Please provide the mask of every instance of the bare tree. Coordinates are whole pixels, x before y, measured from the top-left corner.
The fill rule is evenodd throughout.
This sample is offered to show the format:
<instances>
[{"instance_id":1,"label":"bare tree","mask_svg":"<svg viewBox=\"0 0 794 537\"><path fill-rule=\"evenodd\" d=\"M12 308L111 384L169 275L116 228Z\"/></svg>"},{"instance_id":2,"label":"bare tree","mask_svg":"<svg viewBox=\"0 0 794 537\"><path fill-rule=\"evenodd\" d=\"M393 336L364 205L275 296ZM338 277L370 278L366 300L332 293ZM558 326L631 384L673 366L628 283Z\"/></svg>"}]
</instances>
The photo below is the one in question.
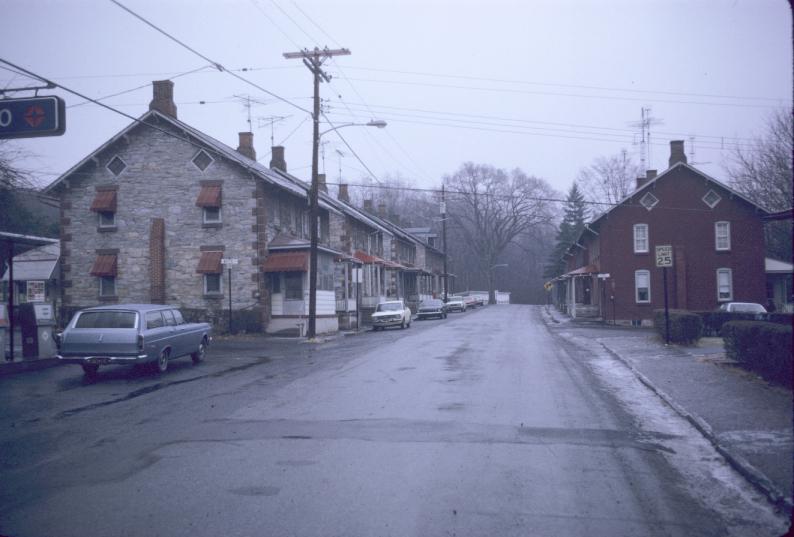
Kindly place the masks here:
<instances>
[{"instance_id":1,"label":"bare tree","mask_svg":"<svg viewBox=\"0 0 794 537\"><path fill-rule=\"evenodd\" d=\"M792 207L792 152L794 148L794 121L791 108L777 109L768 119L766 131L762 136L755 138L748 148L737 146L733 152L731 162L726 168L731 186L770 211L781 211ZM771 222L767 227L767 250L770 255L783 259L790 259L792 254L792 229L790 221Z\"/></svg>"},{"instance_id":2,"label":"bare tree","mask_svg":"<svg viewBox=\"0 0 794 537\"><path fill-rule=\"evenodd\" d=\"M637 177L644 173L638 164L632 160L625 149L618 154L606 157L599 157L588 167L581 170L578 175L576 180L588 201L615 204L619 203L635 189Z\"/></svg>"},{"instance_id":3,"label":"bare tree","mask_svg":"<svg viewBox=\"0 0 794 537\"><path fill-rule=\"evenodd\" d=\"M489 303L495 303L494 282L494 268L500 256L512 241L533 226L551 219L547 201L552 195L552 190L543 180L527 175L519 169L509 172L484 164L465 163L456 173L444 178L449 191L448 216L474 256L474 260L488 280Z\"/></svg>"}]
</instances>

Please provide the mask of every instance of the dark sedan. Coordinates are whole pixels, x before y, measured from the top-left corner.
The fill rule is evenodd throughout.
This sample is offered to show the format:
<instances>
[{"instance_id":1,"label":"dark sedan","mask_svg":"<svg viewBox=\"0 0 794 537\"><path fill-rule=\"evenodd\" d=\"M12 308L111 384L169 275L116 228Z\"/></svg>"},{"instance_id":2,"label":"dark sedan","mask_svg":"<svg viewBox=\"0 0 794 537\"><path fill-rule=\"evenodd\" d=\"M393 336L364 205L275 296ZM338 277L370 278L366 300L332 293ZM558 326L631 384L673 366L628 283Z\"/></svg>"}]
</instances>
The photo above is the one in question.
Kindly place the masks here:
<instances>
[{"instance_id":1,"label":"dark sedan","mask_svg":"<svg viewBox=\"0 0 794 537\"><path fill-rule=\"evenodd\" d=\"M425 319L434 317L441 318L446 318L447 316L446 306L443 301L436 299L429 299L421 302L418 307L417 316L420 319Z\"/></svg>"}]
</instances>

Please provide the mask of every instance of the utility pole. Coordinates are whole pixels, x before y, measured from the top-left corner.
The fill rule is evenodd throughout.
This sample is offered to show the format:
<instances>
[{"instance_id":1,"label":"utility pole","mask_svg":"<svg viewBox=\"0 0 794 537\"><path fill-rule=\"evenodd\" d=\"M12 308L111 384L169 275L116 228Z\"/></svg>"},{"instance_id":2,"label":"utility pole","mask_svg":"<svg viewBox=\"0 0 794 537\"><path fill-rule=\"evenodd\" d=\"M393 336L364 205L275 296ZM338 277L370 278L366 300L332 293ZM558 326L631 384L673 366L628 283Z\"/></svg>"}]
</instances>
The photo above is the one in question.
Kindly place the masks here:
<instances>
[{"instance_id":1,"label":"utility pole","mask_svg":"<svg viewBox=\"0 0 794 537\"><path fill-rule=\"evenodd\" d=\"M447 239L446 222L447 218L446 213L445 190L445 186L442 182L441 197L441 207L442 231L444 254L443 262L444 264L444 302L446 303L448 299L448 277L447 254Z\"/></svg>"},{"instance_id":2,"label":"utility pole","mask_svg":"<svg viewBox=\"0 0 794 537\"><path fill-rule=\"evenodd\" d=\"M323 62L333 56L349 55L350 51L346 49L329 50L327 47L322 50L316 47L312 50L305 49L299 52L292 52L282 54L287 59L296 59L300 58L313 75L313 132L311 188L309 193L310 201L310 216L309 220L310 230L309 302L309 320L307 334L308 339L314 338L316 334L316 305L317 283L318 231L318 166L320 105L319 88L321 78L329 83L331 79L322 69Z\"/></svg>"}]
</instances>

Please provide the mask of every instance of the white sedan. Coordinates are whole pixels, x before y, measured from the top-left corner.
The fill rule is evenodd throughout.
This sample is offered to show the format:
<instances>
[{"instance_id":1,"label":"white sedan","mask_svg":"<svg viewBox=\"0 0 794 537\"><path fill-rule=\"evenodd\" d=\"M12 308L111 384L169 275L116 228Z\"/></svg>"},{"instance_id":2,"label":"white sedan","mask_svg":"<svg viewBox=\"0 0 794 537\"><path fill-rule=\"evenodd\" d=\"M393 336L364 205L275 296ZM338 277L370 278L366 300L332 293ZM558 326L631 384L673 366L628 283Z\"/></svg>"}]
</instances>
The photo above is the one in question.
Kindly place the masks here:
<instances>
[{"instance_id":1,"label":"white sedan","mask_svg":"<svg viewBox=\"0 0 794 537\"><path fill-rule=\"evenodd\" d=\"M399 326L402 328L410 327L411 321L411 310L406 306L402 300L394 300L379 303L375 311L372 315L373 331L379 330L389 326Z\"/></svg>"}]
</instances>

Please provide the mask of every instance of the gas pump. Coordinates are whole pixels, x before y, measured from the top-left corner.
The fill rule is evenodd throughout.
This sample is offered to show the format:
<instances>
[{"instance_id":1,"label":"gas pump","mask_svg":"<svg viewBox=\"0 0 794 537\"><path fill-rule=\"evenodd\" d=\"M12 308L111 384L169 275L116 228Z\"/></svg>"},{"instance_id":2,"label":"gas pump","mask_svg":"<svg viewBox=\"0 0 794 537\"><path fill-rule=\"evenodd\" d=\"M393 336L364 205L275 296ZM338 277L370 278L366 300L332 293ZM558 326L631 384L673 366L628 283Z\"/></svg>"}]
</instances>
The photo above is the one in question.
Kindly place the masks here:
<instances>
[{"instance_id":1,"label":"gas pump","mask_svg":"<svg viewBox=\"0 0 794 537\"><path fill-rule=\"evenodd\" d=\"M53 338L55 326L54 309L51 304L43 303L24 303L19 305L19 319L21 327L23 358L51 357L57 355L57 347Z\"/></svg>"}]
</instances>

